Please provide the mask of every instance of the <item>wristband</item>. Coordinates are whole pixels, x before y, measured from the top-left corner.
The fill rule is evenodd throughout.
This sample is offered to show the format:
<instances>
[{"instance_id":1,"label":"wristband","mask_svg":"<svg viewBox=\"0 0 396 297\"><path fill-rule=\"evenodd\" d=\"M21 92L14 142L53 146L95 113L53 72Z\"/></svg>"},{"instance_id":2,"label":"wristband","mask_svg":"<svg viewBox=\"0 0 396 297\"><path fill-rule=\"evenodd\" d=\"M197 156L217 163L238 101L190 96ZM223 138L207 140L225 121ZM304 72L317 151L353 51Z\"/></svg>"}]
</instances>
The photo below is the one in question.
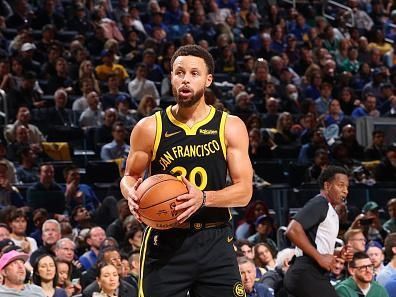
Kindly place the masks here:
<instances>
[{"instance_id":1,"label":"wristband","mask_svg":"<svg viewBox=\"0 0 396 297\"><path fill-rule=\"evenodd\" d=\"M206 197L207 199L206 192L204 191L202 191L202 203L200 208L206 207Z\"/></svg>"}]
</instances>

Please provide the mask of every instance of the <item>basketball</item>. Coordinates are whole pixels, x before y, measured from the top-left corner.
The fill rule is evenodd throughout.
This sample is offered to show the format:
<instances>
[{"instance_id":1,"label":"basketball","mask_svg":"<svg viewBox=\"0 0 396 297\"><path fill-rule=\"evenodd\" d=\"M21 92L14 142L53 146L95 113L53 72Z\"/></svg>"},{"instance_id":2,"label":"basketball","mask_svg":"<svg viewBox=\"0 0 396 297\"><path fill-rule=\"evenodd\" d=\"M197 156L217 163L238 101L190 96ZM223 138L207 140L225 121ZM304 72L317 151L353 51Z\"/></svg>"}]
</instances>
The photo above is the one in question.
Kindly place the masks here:
<instances>
[{"instance_id":1,"label":"basketball","mask_svg":"<svg viewBox=\"0 0 396 297\"><path fill-rule=\"evenodd\" d=\"M188 192L188 191L185 185L182 181L171 175L165 174L158 174L149 177L142 182L137 189L138 196L140 196L138 213L142 221L147 225L155 229L163 230L172 228L178 224L176 218L184 211L176 211L175 206L180 203L176 201L177 197Z\"/></svg>"}]
</instances>

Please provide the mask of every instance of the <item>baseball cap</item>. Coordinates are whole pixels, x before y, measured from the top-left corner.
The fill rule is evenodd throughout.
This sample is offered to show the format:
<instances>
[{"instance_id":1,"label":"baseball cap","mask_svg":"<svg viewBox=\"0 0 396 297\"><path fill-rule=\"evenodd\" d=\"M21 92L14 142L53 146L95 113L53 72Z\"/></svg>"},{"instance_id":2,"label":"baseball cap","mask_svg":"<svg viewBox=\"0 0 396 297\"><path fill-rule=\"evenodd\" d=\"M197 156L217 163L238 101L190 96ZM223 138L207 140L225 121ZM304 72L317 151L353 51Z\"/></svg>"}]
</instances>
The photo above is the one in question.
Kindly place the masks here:
<instances>
[{"instance_id":1,"label":"baseball cap","mask_svg":"<svg viewBox=\"0 0 396 297\"><path fill-rule=\"evenodd\" d=\"M5 247L15 245L13 241L10 239L4 239L0 241L0 253Z\"/></svg>"},{"instance_id":2,"label":"baseball cap","mask_svg":"<svg viewBox=\"0 0 396 297\"><path fill-rule=\"evenodd\" d=\"M366 252L370 247L376 247L382 250L383 250L383 246L377 241L371 241L367 244L366 248Z\"/></svg>"},{"instance_id":3,"label":"baseball cap","mask_svg":"<svg viewBox=\"0 0 396 297\"><path fill-rule=\"evenodd\" d=\"M24 43L21 47L21 52L25 52L31 50L35 50L36 48L36 46L32 43Z\"/></svg>"},{"instance_id":4,"label":"baseball cap","mask_svg":"<svg viewBox=\"0 0 396 297\"><path fill-rule=\"evenodd\" d=\"M13 250L14 251L10 251L2 255L2 256L0 259L0 270L1 270L7 266L9 264L14 261L19 259L24 261L25 262L26 262L29 256L27 254L23 253Z\"/></svg>"},{"instance_id":5,"label":"baseball cap","mask_svg":"<svg viewBox=\"0 0 396 297\"><path fill-rule=\"evenodd\" d=\"M370 211L377 210L379 207L377 203L373 201L370 201L368 202L363 206L362 211L363 213L367 213L365 212Z\"/></svg>"},{"instance_id":6,"label":"baseball cap","mask_svg":"<svg viewBox=\"0 0 396 297\"><path fill-rule=\"evenodd\" d=\"M259 226L257 225L260 224L264 222L267 222L272 223L273 221L271 217L265 214L264 214L260 216L256 219L255 224L255 226Z\"/></svg>"},{"instance_id":7,"label":"baseball cap","mask_svg":"<svg viewBox=\"0 0 396 297\"><path fill-rule=\"evenodd\" d=\"M115 102L129 102L129 100L128 96L124 95L125 94L121 94L117 96L115 100L117 101Z\"/></svg>"}]
</instances>

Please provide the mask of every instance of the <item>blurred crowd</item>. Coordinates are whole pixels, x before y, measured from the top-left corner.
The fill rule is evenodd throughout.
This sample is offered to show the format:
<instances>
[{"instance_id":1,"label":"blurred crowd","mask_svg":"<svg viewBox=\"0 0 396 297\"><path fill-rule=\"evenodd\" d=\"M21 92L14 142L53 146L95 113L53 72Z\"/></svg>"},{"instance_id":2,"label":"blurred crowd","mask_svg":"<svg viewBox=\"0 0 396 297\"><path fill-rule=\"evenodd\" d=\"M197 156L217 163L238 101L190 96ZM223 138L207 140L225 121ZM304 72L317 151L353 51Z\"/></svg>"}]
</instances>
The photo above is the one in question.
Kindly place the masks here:
<instances>
[{"instance_id":1,"label":"blurred crowd","mask_svg":"<svg viewBox=\"0 0 396 297\"><path fill-rule=\"evenodd\" d=\"M386 131L375 129L370 136L371 143L363 147L357 140L357 121L365 117L396 117L396 73L394 49L396 42L396 4L389 0L349 0L343 3L347 9L316 1L298 1L296 6L281 1L223 0L171 0L167 1L97 0L0 0L0 90L0 109L3 122L0 140L0 219L1 277L0 295L29 283L29 295L40 294L32 284L40 285L48 296L92 296L93 292L121 296L135 296L140 263L139 254L143 228L130 214L116 183L100 196L94 183L84 183L81 166L72 151L80 149L92 152L92 160L118 160L120 177L129 148L129 134L140 119L173 103L173 96L170 81L170 59L180 45L197 44L208 49L215 59L215 83L204 93L207 103L236 115L246 123L250 138L249 154L253 161L288 159L303 167L301 182L315 182L323 169L330 164L346 167L353 182L369 185L382 182L394 183L396 179L396 139ZM265 203L254 202L244 210L245 219L238 223L235 246L239 256L240 269L248 296L282 295L281 278L293 254L287 239L280 235ZM371 204L356 212L339 208L343 242L361 243L356 252L366 252L375 266L354 270L340 261L339 269L331 272L334 285L348 275L355 281L361 271L370 284L374 277L394 295L396 269L395 218L395 200L388 197L388 205ZM58 172L54 159L74 162ZM269 185L256 174L255 186ZM54 158L54 151L67 156ZM61 142L68 145L62 152ZM361 254L354 261L365 259Z\"/></svg>"}]
</instances>

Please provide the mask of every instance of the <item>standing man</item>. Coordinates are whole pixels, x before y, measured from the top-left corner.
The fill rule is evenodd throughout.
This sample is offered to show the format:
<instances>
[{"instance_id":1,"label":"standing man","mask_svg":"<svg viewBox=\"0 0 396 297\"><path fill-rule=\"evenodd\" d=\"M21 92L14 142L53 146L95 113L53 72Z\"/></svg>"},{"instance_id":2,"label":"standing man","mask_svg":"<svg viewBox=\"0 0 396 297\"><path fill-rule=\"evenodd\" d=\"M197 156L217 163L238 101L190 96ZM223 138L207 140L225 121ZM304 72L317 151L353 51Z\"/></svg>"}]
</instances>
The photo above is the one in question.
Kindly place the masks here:
<instances>
[{"instance_id":1,"label":"standing man","mask_svg":"<svg viewBox=\"0 0 396 297\"><path fill-rule=\"evenodd\" d=\"M388 297L388 293L386 292L385 288L378 284L374 279L374 266L371 261L369 257L366 253L362 252L358 252L353 255L353 259L350 263L348 271L351 276L337 285L336 287L336 291L339 297L358 297L362 296L369 297Z\"/></svg>"},{"instance_id":2,"label":"standing man","mask_svg":"<svg viewBox=\"0 0 396 297\"><path fill-rule=\"evenodd\" d=\"M321 189L320 194L310 200L295 216L291 221L287 228L286 235L296 246L296 257L293 263L285 275L284 283L286 288L289 293L296 297L338 297L326 274L335 266L335 244L339 229L339 221L338 216L334 208L337 205L344 203L348 193L349 182L347 173L345 169L337 166L330 166L325 168L319 178L319 184ZM341 251L337 252L338 256L347 260L351 258L351 253L350 248L347 244ZM301 284L311 284L308 286Z\"/></svg>"},{"instance_id":3,"label":"standing man","mask_svg":"<svg viewBox=\"0 0 396 297\"><path fill-rule=\"evenodd\" d=\"M247 205L252 196L252 169L248 154L248 136L244 123L238 118L216 110L205 103L204 92L213 82L214 64L213 58L202 46L188 45L178 48L171 60L171 80L173 93L176 99L176 105L169 107L164 111L143 119L136 125L131 134L131 145L124 176L121 182L121 191L128 202L133 215L139 219L137 212L139 197L136 192L147 169L151 168L151 175L163 173L181 176L188 189L188 193L177 198L181 203L175 209L184 211L177 217L178 224L172 229L163 231L147 228L143 239L141 277L138 296L165 297L174 297L185 296L188 290L191 295L204 296L244 296L243 288L232 242L229 207L242 207ZM226 187L227 168L233 184ZM169 153L174 161L163 163L164 159ZM203 153L193 153L192 149ZM161 275L167 275L166 280Z\"/></svg>"}]
</instances>

